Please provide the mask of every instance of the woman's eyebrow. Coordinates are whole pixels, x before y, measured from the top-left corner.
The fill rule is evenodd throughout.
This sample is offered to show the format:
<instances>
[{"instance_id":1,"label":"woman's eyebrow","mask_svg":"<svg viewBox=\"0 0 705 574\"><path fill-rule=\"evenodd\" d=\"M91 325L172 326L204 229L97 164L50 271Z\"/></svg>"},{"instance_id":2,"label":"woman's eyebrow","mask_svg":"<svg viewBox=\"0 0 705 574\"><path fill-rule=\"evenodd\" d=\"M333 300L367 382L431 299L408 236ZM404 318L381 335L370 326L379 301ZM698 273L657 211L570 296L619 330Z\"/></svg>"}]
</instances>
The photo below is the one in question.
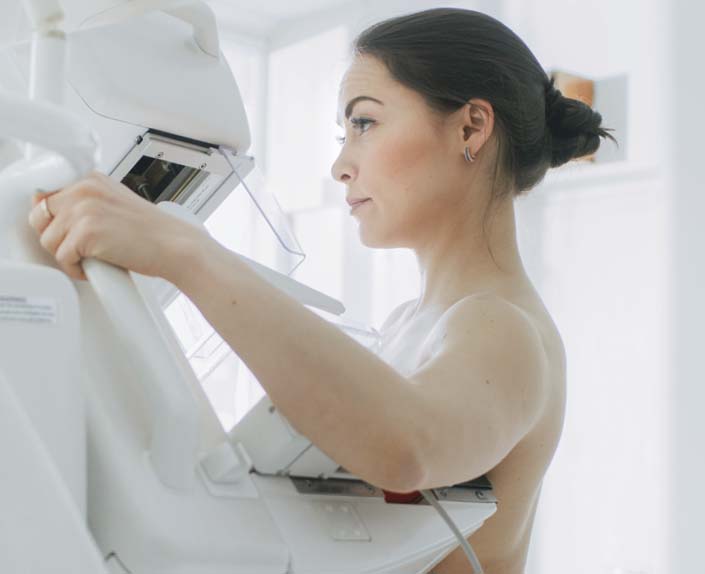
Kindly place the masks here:
<instances>
[{"instance_id":1,"label":"woman's eyebrow","mask_svg":"<svg viewBox=\"0 0 705 574\"><path fill-rule=\"evenodd\" d=\"M367 100L372 101L381 105L384 105L383 102L375 98L369 96L361 95L362 96L357 96L349 101L345 109L345 119L349 118L355 105L360 101ZM339 118L335 121L340 127L341 123Z\"/></svg>"}]
</instances>

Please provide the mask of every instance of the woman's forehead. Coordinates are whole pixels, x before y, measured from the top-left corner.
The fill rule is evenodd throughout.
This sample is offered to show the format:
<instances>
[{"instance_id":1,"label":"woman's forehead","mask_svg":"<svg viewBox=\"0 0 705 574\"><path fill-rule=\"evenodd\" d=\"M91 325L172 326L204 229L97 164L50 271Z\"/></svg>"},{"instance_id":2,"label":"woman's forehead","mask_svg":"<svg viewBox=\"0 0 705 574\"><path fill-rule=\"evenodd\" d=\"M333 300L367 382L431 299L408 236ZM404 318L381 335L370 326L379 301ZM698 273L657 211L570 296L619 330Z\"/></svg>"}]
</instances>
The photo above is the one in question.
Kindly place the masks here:
<instances>
[{"instance_id":1,"label":"woman's forehead","mask_svg":"<svg viewBox=\"0 0 705 574\"><path fill-rule=\"evenodd\" d=\"M339 99L343 105L350 99L358 95L375 95L363 92L383 89L391 79L384 65L374 58L360 56L355 58L345 73L341 81L339 92Z\"/></svg>"},{"instance_id":2,"label":"woman's forehead","mask_svg":"<svg viewBox=\"0 0 705 574\"><path fill-rule=\"evenodd\" d=\"M363 96L385 102L403 97L404 87L392 77L384 64L376 58L368 56L357 56L353 61L342 78L338 95L338 121L345 117L346 108L351 101Z\"/></svg>"}]
</instances>

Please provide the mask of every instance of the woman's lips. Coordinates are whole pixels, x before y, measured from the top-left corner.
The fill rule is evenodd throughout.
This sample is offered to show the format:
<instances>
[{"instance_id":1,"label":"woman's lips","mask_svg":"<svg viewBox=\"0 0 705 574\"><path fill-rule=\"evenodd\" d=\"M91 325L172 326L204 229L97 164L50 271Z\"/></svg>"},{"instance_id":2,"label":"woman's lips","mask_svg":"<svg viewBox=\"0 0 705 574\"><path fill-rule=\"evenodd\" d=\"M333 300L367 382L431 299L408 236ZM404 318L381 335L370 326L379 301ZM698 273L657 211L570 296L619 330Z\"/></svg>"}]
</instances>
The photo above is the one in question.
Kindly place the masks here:
<instances>
[{"instance_id":1,"label":"woman's lips","mask_svg":"<svg viewBox=\"0 0 705 574\"><path fill-rule=\"evenodd\" d=\"M364 204L372 200L369 198L353 203L351 205L350 213L352 214L355 210L356 209L363 204Z\"/></svg>"}]
</instances>

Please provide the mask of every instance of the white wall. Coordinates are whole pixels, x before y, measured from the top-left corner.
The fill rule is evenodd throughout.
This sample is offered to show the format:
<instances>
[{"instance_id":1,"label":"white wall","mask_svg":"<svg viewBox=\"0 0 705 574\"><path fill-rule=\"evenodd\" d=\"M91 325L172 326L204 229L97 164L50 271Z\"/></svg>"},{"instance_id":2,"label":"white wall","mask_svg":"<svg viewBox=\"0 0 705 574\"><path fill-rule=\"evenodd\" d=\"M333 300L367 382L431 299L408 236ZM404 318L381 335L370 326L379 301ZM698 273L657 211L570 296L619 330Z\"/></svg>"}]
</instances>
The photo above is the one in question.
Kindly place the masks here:
<instances>
[{"instance_id":1,"label":"white wall","mask_svg":"<svg viewBox=\"0 0 705 574\"><path fill-rule=\"evenodd\" d=\"M672 476L670 496L670 543L672 559L668 572L680 574L704 571L703 542L701 521L705 513L705 458L702 454L705 420L702 413L705 402L705 369L703 365L703 327L705 323L705 304L702 299L705 282L705 227L702 222L705 211L705 188L702 175L703 135L705 131L702 97L705 92L705 81L702 71L702 55L705 51L702 27L705 20L705 8L702 3L678 0L669 3L670 15L663 23L669 32L672 43L668 52L670 64L664 83L669 97L662 111L669 119L668 136L672 170L671 174L674 205L672 227L676 255L670 273L673 278L673 369L666 383L672 391L671 416L673 420L668 465Z\"/></svg>"}]
</instances>

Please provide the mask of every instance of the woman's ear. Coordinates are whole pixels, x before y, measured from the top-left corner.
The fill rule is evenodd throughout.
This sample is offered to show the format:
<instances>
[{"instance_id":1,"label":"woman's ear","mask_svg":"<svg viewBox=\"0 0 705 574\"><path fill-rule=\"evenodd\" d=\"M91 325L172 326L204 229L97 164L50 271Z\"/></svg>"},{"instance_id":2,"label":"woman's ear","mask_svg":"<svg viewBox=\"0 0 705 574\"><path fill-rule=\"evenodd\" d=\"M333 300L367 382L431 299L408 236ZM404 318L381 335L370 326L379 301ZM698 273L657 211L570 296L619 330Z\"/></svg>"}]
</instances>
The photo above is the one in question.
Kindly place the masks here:
<instances>
[{"instance_id":1,"label":"woman's ear","mask_svg":"<svg viewBox=\"0 0 705 574\"><path fill-rule=\"evenodd\" d=\"M462 117L460 131L461 140L460 143L460 153L463 155L467 146L471 155L475 158L491 135L494 128L494 111L491 104L485 100L477 98L473 98L466 103L462 109Z\"/></svg>"}]
</instances>

